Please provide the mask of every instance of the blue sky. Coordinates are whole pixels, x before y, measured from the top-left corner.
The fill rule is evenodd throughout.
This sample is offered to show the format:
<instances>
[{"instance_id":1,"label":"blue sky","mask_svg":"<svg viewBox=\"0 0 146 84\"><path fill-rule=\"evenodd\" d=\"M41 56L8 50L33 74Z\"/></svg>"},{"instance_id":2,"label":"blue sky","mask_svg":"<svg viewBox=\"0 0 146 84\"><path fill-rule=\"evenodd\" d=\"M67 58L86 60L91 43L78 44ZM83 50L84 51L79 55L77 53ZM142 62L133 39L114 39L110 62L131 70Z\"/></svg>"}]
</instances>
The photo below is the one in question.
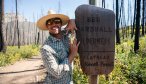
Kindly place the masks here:
<instances>
[{"instance_id":1,"label":"blue sky","mask_svg":"<svg viewBox=\"0 0 146 84\"><path fill-rule=\"evenodd\" d=\"M50 10L50 9L55 11L58 12L59 6L59 1L60 3L60 13L68 15L70 18L74 18L75 16L74 11L75 13L75 10L79 5L84 4L88 4L88 0L17 0L18 2L18 10L19 14L20 14L24 16L29 20L32 21L37 20L39 18L43 15L47 15L48 10ZM5 5L4 7L5 9L5 13L7 13L14 12L15 14L15 0L4 0L5 2L4 1ZM113 7L113 0L106 0L106 7L107 9L111 9L112 11ZM101 7L101 0L97 0L97 6ZM35 17L35 19L33 19L33 14ZM128 0L124 0L125 2Z\"/></svg>"},{"instance_id":2,"label":"blue sky","mask_svg":"<svg viewBox=\"0 0 146 84\"><path fill-rule=\"evenodd\" d=\"M53 10L57 12L58 12L59 6L58 7L59 1L59 0L18 0L18 12L23 15L28 19L30 19L32 21L33 14L34 16L40 18L38 17L42 16L42 12L44 16L45 15L46 15L49 9ZM60 0L60 10L61 8L60 13L68 15L70 18L74 18L74 12L77 6L81 5L82 4L88 4L88 0ZM5 2L5 12L7 12L8 13L13 11L14 13L15 11L15 0L4 0Z\"/></svg>"}]
</instances>

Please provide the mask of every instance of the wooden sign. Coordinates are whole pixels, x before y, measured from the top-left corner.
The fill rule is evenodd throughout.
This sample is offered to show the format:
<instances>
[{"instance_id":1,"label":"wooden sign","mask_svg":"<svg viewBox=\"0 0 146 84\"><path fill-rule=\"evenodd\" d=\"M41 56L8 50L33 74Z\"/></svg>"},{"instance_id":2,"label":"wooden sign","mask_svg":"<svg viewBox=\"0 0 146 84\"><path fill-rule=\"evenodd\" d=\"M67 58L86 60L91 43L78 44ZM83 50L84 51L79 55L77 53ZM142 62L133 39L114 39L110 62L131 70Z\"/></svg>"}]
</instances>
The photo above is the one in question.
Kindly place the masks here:
<instances>
[{"instance_id":1,"label":"wooden sign","mask_svg":"<svg viewBox=\"0 0 146 84\"><path fill-rule=\"evenodd\" d=\"M113 11L107 9L101 8L91 5L82 5L78 7L75 12L75 19L76 25L78 29L76 32L77 34L77 40L80 41L79 51L81 67L84 73L88 75L108 74L113 70L114 66L114 62L115 46L115 15Z\"/></svg>"}]
</instances>

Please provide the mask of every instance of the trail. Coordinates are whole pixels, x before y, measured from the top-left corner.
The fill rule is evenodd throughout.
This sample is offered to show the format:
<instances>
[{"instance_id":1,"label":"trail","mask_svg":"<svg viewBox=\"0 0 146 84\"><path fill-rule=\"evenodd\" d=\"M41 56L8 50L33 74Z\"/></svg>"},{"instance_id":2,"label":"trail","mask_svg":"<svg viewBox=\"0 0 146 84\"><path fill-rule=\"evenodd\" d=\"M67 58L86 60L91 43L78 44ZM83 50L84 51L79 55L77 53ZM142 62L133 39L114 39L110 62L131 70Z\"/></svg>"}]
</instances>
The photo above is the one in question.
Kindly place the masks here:
<instances>
[{"instance_id":1,"label":"trail","mask_svg":"<svg viewBox=\"0 0 146 84\"><path fill-rule=\"evenodd\" d=\"M45 76L45 70L43 66L43 63L40 56L34 56L34 57L24 60L19 61L12 65L11 65L4 67L0 67L0 84L42 84L43 80Z\"/></svg>"}]
</instances>

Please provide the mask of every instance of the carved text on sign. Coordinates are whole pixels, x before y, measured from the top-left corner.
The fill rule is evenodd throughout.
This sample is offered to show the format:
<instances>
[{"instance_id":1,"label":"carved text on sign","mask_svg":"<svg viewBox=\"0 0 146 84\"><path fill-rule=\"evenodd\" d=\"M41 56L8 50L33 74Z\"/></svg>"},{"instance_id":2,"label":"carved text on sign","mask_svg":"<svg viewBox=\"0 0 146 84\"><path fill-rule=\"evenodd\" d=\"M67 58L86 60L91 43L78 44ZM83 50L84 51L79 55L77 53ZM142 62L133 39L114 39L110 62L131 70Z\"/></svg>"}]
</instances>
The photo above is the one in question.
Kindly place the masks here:
<instances>
[{"instance_id":1,"label":"carved text on sign","mask_svg":"<svg viewBox=\"0 0 146 84\"><path fill-rule=\"evenodd\" d=\"M81 38L80 41L82 41L83 44L93 44L104 45L108 45L112 42L109 41L112 39L108 38L102 38L104 37L99 38L96 38L93 37L89 38Z\"/></svg>"},{"instance_id":2,"label":"carved text on sign","mask_svg":"<svg viewBox=\"0 0 146 84\"><path fill-rule=\"evenodd\" d=\"M109 27L104 27L100 26L102 27L98 26L84 26L86 27L80 26L79 29L80 27L80 31L85 32L110 32L108 33L112 32L111 28Z\"/></svg>"},{"instance_id":3,"label":"carved text on sign","mask_svg":"<svg viewBox=\"0 0 146 84\"><path fill-rule=\"evenodd\" d=\"M98 22L96 23L100 22L100 18L98 17L87 17L87 22L93 22L91 23Z\"/></svg>"}]
</instances>

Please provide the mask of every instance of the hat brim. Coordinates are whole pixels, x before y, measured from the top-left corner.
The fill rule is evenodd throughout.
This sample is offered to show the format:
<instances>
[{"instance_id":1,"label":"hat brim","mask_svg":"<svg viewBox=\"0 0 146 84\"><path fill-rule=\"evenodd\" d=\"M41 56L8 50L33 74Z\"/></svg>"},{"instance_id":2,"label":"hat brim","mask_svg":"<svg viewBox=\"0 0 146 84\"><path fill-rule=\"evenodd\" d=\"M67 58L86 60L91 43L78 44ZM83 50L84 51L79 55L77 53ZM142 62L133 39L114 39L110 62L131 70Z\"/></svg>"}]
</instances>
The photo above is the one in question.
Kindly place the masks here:
<instances>
[{"instance_id":1,"label":"hat brim","mask_svg":"<svg viewBox=\"0 0 146 84\"><path fill-rule=\"evenodd\" d=\"M37 21L37 26L42 30L48 30L47 25L46 27L46 22L48 19L55 18L56 17L61 19L62 21L62 26L66 25L68 23L69 19L69 17L65 15L61 14L51 14L47 15L41 18Z\"/></svg>"}]
</instances>

